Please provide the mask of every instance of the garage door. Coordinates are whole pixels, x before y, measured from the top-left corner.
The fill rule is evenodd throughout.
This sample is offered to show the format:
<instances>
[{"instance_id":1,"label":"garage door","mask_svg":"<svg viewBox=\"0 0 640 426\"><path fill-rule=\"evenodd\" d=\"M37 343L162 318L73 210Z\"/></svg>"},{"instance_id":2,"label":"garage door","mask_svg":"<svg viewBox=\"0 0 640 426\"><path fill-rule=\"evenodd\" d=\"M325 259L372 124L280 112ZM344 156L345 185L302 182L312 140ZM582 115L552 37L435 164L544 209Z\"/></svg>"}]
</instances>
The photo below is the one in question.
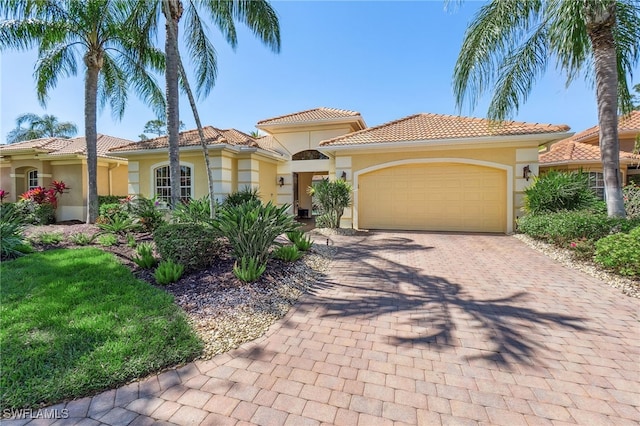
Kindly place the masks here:
<instances>
[{"instance_id":1,"label":"garage door","mask_svg":"<svg viewBox=\"0 0 640 426\"><path fill-rule=\"evenodd\" d=\"M360 175L358 193L358 226L363 229L433 230L438 231L497 232L506 232L506 173L502 170L479 166L451 163L419 164L396 166Z\"/></svg>"}]
</instances>

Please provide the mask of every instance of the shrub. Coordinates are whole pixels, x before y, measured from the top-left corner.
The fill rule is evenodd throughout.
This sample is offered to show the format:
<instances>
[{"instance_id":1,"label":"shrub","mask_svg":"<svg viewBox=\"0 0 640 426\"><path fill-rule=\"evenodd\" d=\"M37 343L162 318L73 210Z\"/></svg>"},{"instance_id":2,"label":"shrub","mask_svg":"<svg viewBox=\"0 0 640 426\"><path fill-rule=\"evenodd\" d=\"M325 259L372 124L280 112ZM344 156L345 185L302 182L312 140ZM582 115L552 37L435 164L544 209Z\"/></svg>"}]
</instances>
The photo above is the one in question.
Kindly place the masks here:
<instances>
[{"instance_id":1,"label":"shrub","mask_svg":"<svg viewBox=\"0 0 640 426\"><path fill-rule=\"evenodd\" d=\"M116 215L111 218L106 220L106 222L102 223L98 223L97 225L101 230L116 234L123 234L138 229L139 225L135 223L133 219L127 216Z\"/></svg>"},{"instance_id":2,"label":"shrub","mask_svg":"<svg viewBox=\"0 0 640 426\"><path fill-rule=\"evenodd\" d=\"M137 244L136 240L134 235L130 234L127 234L126 237L126 241L127 239L126 245L131 248L136 248Z\"/></svg>"},{"instance_id":3,"label":"shrub","mask_svg":"<svg viewBox=\"0 0 640 426\"><path fill-rule=\"evenodd\" d=\"M184 266L173 262L171 260L167 260L160 263L157 268L154 274L154 277L157 283L161 285L166 285L178 281L181 277L184 272Z\"/></svg>"},{"instance_id":4,"label":"shrub","mask_svg":"<svg viewBox=\"0 0 640 426\"><path fill-rule=\"evenodd\" d=\"M117 245L118 241L118 240L117 236L113 234L107 233L108 234L103 234L98 236L97 239L98 243L103 246L108 247L112 246Z\"/></svg>"},{"instance_id":5,"label":"shrub","mask_svg":"<svg viewBox=\"0 0 640 426\"><path fill-rule=\"evenodd\" d=\"M65 193L69 189L64 182L54 180L51 184L50 188L46 189L42 187L36 187L22 194L18 202L28 223L39 225L45 225L55 223L55 211L57 207L58 197Z\"/></svg>"},{"instance_id":6,"label":"shrub","mask_svg":"<svg viewBox=\"0 0 640 426\"><path fill-rule=\"evenodd\" d=\"M266 269L266 263L261 263L257 258L252 258L242 257L239 266L237 260L235 263L233 269L234 275L240 280L244 282L254 282L263 274Z\"/></svg>"},{"instance_id":7,"label":"shrub","mask_svg":"<svg viewBox=\"0 0 640 426\"><path fill-rule=\"evenodd\" d=\"M100 209L103 205L108 204L123 204L126 199L127 201L128 197L129 196L121 196L109 195L105 196L98 196L98 201Z\"/></svg>"},{"instance_id":8,"label":"shrub","mask_svg":"<svg viewBox=\"0 0 640 426\"><path fill-rule=\"evenodd\" d=\"M52 204L47 203L39 204L35 201L26 199L28 200L21 200L15 203L16 211L22 216L25 223L36 225L46 225L55 223L55 210Z\"/></svg>"},{"instance_id":9,"label":"shrub","mask_svg":"<svg viewBox=\"0 0 640 426\"><path fill-rule=\"evenodd\" d=\"M640 276L640 225L627 234L623 233L619 233L605 237L596 242L595 262L622 275L634 277Z\"/></svg>"},{"instance_id":10,"label":"shrub","mask_svg":"<svg viewBox=\"0 0 640 426\"><path fill-rule=\"evenodd\" d=\"M24 245L24 230L23 225L19 222L15 222L0 220L0 258L7 259L21 256L24 252L19 248Z\"/></svg>"},{"instance_id":11,"label":"shrub","mask_svg":"<svg viewBox=\"0 0 640 426\"><path fill-rule=\"evenodd\" d=\"M313 196L315 201L319 204L322 211L320 222L324 227L335 228L340 228L340 221L345 209L351 205L351 196L352 188L350 184L342 180L336 180L332 182L325 178L308 189L308 193ZM315 224L318 225L318 219Z\"/></svg>"},{"instance_id":12,"label":"shrub","mask_svg":"<svg viewBox=\"0 0 640 426\"><path fill-rule=\"evenodd\" d=\"M246 203L261 204L261 200L259 194L258 188L245 187L237 192L232 193L227 196L223 202L221 207L225 209L232 207L237 207Z\"/></svg>"},{"instance_id":13,"label":"shrub","mask_svg":"<svg viewBox=\"0 0 640 426\"><path fill-rule=\"evenodd\" d=\"M211 209L209 196L206 196L200 199L190 200L186 202L182 202L178 204L172 214L173 220L178 223L211 223Z\"/></svg>"},{"instance_id":14,"label":"shrub","mask_svg":"<svg viewBox=\"0 0 640 426\"><path fill-rule=\"evenodd\" d=\"M124 220L129 218L129 213L127 210L127 204L119 202L117 203L101 204L99 208L99 214L106 222L116 220Z\"/></svg>"},{"instance_id":15,"label":"shrub","mask_svg":"<svg viewBox=\"0 0 640 426\"><path fill-rule=\"evenodd\" d=\"M266 263L270 255L269 250L279 235L296 229L300 225L295 221L293 216L287 213L289 206L285 205L279 207L270 202L265 205L251 202L221 209L214 225L220 234L228 239L236 259L253 259L260 265Z\"/></svg>"},{"instance_id":16,"label":"shrub","mask_svg":"<svg viewBox=\"0 0 640 426\"><path fill-rule=\"evenodd\" d=\"M68 239L71 242L77 245L83 246L91 244L95 239L98 236L96 235L91 236L85 233L76 233L69 236Z\"/></svg>"},{"instance_id":17,"label":"shrub","mask_svg":"<svg viewBox=\"0 0 640 426\"><path fill-rule=\"evenodd\" d=\"M142 243L137 246L136 250L137 254L133 257L133 261L139 266L144 269L149 269L153 267L157 264L157 261L153 255L153 248L152 244L148 243Z\"/></svg>"},{"instance_id":18,"label":"shrub","mask_svg":"<svg viewBox=\"0 0 640 426\"><path fill-rule=\"evenodd\" d=\"M544 240L568 248L572 242L583 240L595 241L612 233L628 231L639 224L640 220L630 220L622 218L610 218L603 214L596 214L589 210L561 212L535 215L526 215L518 220L518 231L535 238Z\"/></svg>"},{"instance_id":19,"label":"shrub","mask_svg":"<svg viewBox=\"0 0 640 426\"><path fill-rule=\"evenodd\" d=\"M278 259L289 262L297 261L302 255L296 245L285 245L279 247L273 252L273 256Z\"/></svg>"},{"instance_id":20,"label":"shrub","mask_svg":"<svg viewBox=\"0 0 640 426\"><path fill-rule=\"evenodd\" d=\"M154 199L149 199L142 197L137 197L132 199L127 203L130 214L137 219L144 229L148 232L153 232L160 226L165 223L164 214L158 208L160 203Z\"/></svg>"},{"instance_id":21,"label":"shrub","mask_svg":"<svg viewBox=\"0 0 640 426\"><path fill-rule=\"evenodd\" d=\"M524 211L530 214L537 214L561 211L566 210L577 210L589 208L595 204L598 200L595 194L589 187L589 178L587 174L580 172L565 172L552 170L539 177L535 178L533 185L525 190L524 205Z\"/></svg>"},{"instance_id":22,"label":"shrub","mask_svg":"<svg viewBox=\"0 0 640 426\"><path fill-rule=\"evenodd\" d=\"M623 188L623 196L626 214L628 218L640 218L640 186L636 185L635 183L631 183Z\"/></svg>"},{"instance_id":23,"label":"shrub","mask_svg":"<svg viewBox=\"0 0 640 426\"><path fill-rule=\"evenodd\" d=\"M176 263L184 265L186 271L191 271L205 268L211 265L220 254L223 246L223 242L217 235L216 231L211 227L200 224L186 223L180 224L165 224L161 226L154 232L153 237L157 251L163 260L170 260Z\"/></svg>"},{"instance_id":24,"label":"shrub","mask_svg":"<svg viewBox=\"0 0 640 426\"><path fill-rule=\"evenodd\" d=\"M297 230L286 233L287 237L299 250L303 251L307 251L311 247L313 243L310 238L305 236L303 231Z\"/></svg>"},{"instance_id":25,"label":"shrub","mask_svg":"<svg viewBox=\"0 0 640 426\"><path fill-rule=\"evenodd\" d=\"M64 235L60 232L44 232L32 237L34 241L40 244L47 245L53 245L58 244L64 240Z\"/></svg>"}]
</instances>

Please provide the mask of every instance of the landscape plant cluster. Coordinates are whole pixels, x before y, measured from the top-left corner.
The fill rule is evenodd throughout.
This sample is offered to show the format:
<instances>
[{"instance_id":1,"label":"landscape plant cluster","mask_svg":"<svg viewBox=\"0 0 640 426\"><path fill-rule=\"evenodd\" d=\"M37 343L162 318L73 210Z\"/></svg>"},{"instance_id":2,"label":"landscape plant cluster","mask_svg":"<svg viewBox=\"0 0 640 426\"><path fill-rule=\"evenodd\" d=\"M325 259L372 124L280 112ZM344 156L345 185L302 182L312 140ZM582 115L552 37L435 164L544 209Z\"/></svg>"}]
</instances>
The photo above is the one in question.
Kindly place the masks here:
<instances>
[{"instance_id":1,"label":"landscape plant cluster","mask_svg":"<svg viewBox=\"0 0 640 426\"><path fill-rule=\"evenodd\" d=\"M527 214L518 220L518 231L532 237L570 250L576 258L595 262L599 266L621 275L631 277L640 277L640 187L630 184L623 189L627 218L608 217L605 205L589 187L588 176L580 171L573 172L551 171L536 179L533 185L525 191L525 210Z\"/></svg>"}]
</instances>

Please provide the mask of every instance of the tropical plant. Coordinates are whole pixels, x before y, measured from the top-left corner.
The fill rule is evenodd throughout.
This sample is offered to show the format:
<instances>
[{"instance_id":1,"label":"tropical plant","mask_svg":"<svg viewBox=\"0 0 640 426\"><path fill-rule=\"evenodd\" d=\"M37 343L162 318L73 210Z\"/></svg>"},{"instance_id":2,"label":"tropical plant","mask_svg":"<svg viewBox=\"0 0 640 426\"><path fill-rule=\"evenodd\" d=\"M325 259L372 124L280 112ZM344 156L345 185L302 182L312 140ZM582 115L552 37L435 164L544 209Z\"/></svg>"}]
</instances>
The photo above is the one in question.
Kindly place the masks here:
<instances>
[{"instance_id":1,"label":"tropical plant","mask_svg":"<svg viewBox=\"0 0 640 426\"><path fill-rule=\"evenodd\" d=\"M596 196L589 186L589 175L580 171L574 172L569 172L552 170L534 179L534 184L525 189L524 206L525 213L536 214L560 211L565 210L577 210L592 207L598 200Z\"/></svg>"},{"instance_id":2,"label":"tropical plant","mask_svg":"<svg viewBox=\"0 0 640 426\"><path fill-rule=\"evenodd\" d=\"M623 233L614 234L601 239L595 243L595 262L622 275L634 277L640 276L640 225L627 234Z\"/></svg>"},{"instance_id":3,"label":"tropical plant","mask_svg":"<svg viewBox=\"0 0 640 426\"><path fill-rule=\"evenodd\" d=\"M275 206L270 200L266 205L251 203L247 203L236 206L220 209L214 224L220 235L228 239L236 259L244 258L254 260L260 265L265 264L271 255L269 251L278 236L296 229L299 225L288 212L289 205Z\"/></svg>"},{"instance_id":4,"label":"tropical plant","mask_svg":"<svg viewBox=\"0 0 640 426\"><path fill-rule=\"evenodd\" d=\"M64 235L60 232L43 232L30 238L35 242L44 245L54 245L58 244L64 240Z\"/></svg>"},{"instance_id":5,"label":"tropical plant","mask_svg":"<svg viewBox=\"0 0 640 426\"><path fill-rule=\"evenodd\" d=\"M623 188L623 194L625 206L626 213L628 218L640 218L640 186L636 185L635 183L631 183Z\"/></svg>"},{"instance_id":6,"label":"tropical plant","mask_svg":"<svg viewBox=\"0 0 640 426\"><path fill-rule=\"evenodd\" d=\"M292 231L286 233L287 238L296 246L296 248L302 251L306 251L310 249L313 243L309 236L305 236L304 232L300 230L296 230Z\"/></svg>"},{"instance_id":7,"label":"tropical plant","mask_svg":"<svg viewBox=\"0 0 640 426\"><path fill-rule=\"evenodd\" d=\"M179 153L179 80L187 93L198 131L207 172L212 219L215 213L213 180L204 133L188 78L183 66L178 46L179 23L184 14L187 21L186 30L186 46L190 57L196 65L196 88L198 95L207 96L214 85L217 74L217 60L214 47L208 35L209 31L206 27L207 18L216 25L231 46L235 49L237 42L236 21L243 23L264 43L277 52L280 47L279 25L277 15L266 0L247 0L212 2L186 2L185 6L181 0L163 0L162 2L146 3L151 9L151 15L156 16L161 13L165 16L166 92L167 109L166 113L169 148L170 177L180 176ZM171 206L177 206L179 201L179 179L171 178Z\"/></svg>"},{"instance_id":8,"label":"tropical plant","mask_svg":"<svg viewBox=\"0 0 640 426\"><path fill-rule=\"evenodd\" d=\"M352 187L348 182L341 180L329 181L328 179L324 179L314 184L307 191L319 205L321 209L323 218L319 220L329 228L340 228L340 221L345 209L351 205L351 197Z\"/></svg>"},{"instance_id":9,"label":"tropical plant","mask_svg":"<svg viewBox=\"0 0 640 426\"><path fill-rule=\"evenodd\" d=\"M200 199L191 199L187 201L183 201L178 204L172 213L172 218L175 223L209 223L211 219L211 212L209 196L206 196Z\"/></svg>"},{"instance_id":10,"label":"tropical plant","mask_svg":"<svg viewBox=\"0 0 640 426\"><path fill-rule=\"evenodd\" d=\"M273 255L276 258L284 261L291 262L298 260L302 255L302 254L296 245L283 245L274 250Z\"/></svg>"},{"instance_id":11,"label":"tropical plant","mask_svg":"<svg viewBox=\"0 0 640 426\"><path fill-rule=\"evenodd\" d=\"M95 239L98 235L97 234L91 235L85 233L79 232L77 233L71 234L68 238L68 240L74 244L81 246L83 246L91 244Z\"/></svg>"},{"instance_id":12,"label":"tropical plant","mask_svg":"<svg viewBox=\"0 0 640 426\"><path fill-rule=\"evenodd\" d=\"M239 206L246 203L260 204L261 202L258 188L251 188L246 186L238 191L237 191L227 195L224 200L222 204L222 208L235 207Z\"/></svg>"},{"instance_id":13,"label":"tropical plant","mask_svg":"<svg viewBox=\"0 0 640 426\"><path fill-rule=\"evenodd\" d=\"M233 272L236 277L240 280L247 283L256 281L266 270L266 262L261 263L258 259L250 257L242 257L240 260L240 264L236 261L233 268Z\"/></svg>"},{"instance_id":14,"label":"tropical plant","mask_svg":"<svg viewBox=\"0 0 640 426\"><path fill-rule=\"evenodd\" d=\"M55 87L61 76L77 75L78 62L84 64L85 80L85 135L87 147L88 190L87 195L87 223L93 223L98 215L97 168L97 129L96 124L98 103L102 107L109 101L113 117L119 118L123 116L130 89L134 89L146 102L162 110L164 105L163 97L153 78L146 72L146 68L162 69L164 64L162 52L152 47L148 16L134 11L146 9L147 3L122 0L95 0L58 2L34 0L8 0L0 3L0 15L9 19L0 22L0 50L9 49L27 50L37 46L39 55L35 71L37 95L41 103L45 105L49 90Z\"/></svg>"},{"instance_id":15,"label":"tropical plant","mask_svg":"<svg viewBox=\"0 0 640 426\"><path fill-rule=\"evenodd\" d=\"M136 248L136 252L137 254L133 256L132 260L139 266L144 269L149 269L153 267L157 264L157 261L153 254L153 245L150 243L140 243Z\"/></svg>"},{"instance_id":16,"label":"tropical plant","mask_svg":"<svg viewBox=\"0 0 640 426\"><path fill-rule=\"evenodd\" d=\"M140 225L134 221L135 220L129 217L116 216L111 217L113 218L108 218L105 222L97 224L98 228L102 230L110 233L119 234L126 234L132 231L139 229Z\"/></svg>"},{"instance_id":17,"label":"tropical plant","mask_svg":"<svg viewBox=\"0 0 640 426\"><path fill-rule=\"evenodd\" d=\"M99 244L105 247L108 247L113 246L118 244L118 239L116 235L111 233L106 233L108 234L102 234L97 237L97 240Z\"/></svg>"},{"instance_id":18,"label":"tropical plant","mask_svg":"<svg viewBox=\"0 0 640 426\"><path fill-rule=\"evenodd\" d=\"M0 206L0 259L6 259L20 256L23 254L21 248L24 244L25 240L24 233L24 223L20 214L16 210L14 204L4 204Z\"/></svg>"},{"instance_id":19,"label":"tropical plant","mask_svg":"<svg viewBox=\"0 0 640 426\"><path fill-rule=\"evenodd\" d=\"M480 95L490 90L493 94L488 111L489 119L503 120L513 114L527 98L537 77L541 76L552 59L556 60L559 68L566 73L568 84L584 73L595 84L600 134L601 159L603 166L608 215L621 217L625 215L619 170L618 110L625 113L633 109L627 80L640 56L640 4L635 0L595 0L575 1L553 0L494 0L482 6L467 30L454 70L454 91L459 108L468 100L472 107L477 105Z\"/></svg>"},{"instance_id":20,"label":"tropical plant","mask_svg":"<svg viewBox=\"0 0 640 426\"><path fill-rule=\"evenodd\" d=\"M126 237L126 245L131 248L136 248L137 244L137 242L135 236L132 234L127 234Z\"/></svg>"},{"instance_id":21,"label":"tropical plant","mask_svg":"<svg viewBox=\"0 0 640 426\"><path fill-rule=\"evenodd\" d=\"M159 201L155 199L150 199L140 196L141 197L136 197L128 201L127 206L129 212L133 217L139 221L140 225L148 232L152 232L165 222L163 213L159 209Z\"/></svg>"},{"instance_id":22,"label":"tropical plant","mask_svg":"<svg viewBox=\"0 0 640 426\"><path fill-rule=\"evenodd\" d=\"M60 122L56 116L46 114L41 116L31 113L25 113L18 116L16 120L16 128L10 131L7 135L7 143L11 144L17 142L48 137L71 138L77 134L77 126L71 122ZM23 127L23 124L27 124L27 127Z\"/></svg>"},{"instance_id":23,"label":"tropical plant","mask_svg":"<svg viewBox=\"0 0 640 426\"><path fill-rule=\"evenodd\" d=\"M157 283L161 285L167 285L175 282L180 279L184 272L184 266L176 263L170 260L166 260L161 262L158 266L154 274L154 277Z\"/></svg>"}]
</instances>

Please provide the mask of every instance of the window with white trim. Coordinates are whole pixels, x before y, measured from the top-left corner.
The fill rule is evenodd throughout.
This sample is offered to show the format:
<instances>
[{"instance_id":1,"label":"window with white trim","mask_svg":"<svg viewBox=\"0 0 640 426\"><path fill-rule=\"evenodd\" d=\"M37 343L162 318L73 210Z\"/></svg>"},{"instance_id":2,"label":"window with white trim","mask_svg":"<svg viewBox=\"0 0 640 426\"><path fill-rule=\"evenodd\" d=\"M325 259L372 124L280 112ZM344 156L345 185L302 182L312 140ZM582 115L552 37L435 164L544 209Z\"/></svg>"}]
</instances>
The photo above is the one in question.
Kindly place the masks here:
<instances>
[{"instance_id":1,"label":"window with white trim","mask_svg":"<svg viewBox=\"0 0 640 426\"><path fill-rule=\"evenodd\" d=\"M589 172L589 187L594 191L596 195L599 199L604 200L605 196L604 185L604 177L602 172Z\"/></svg>"},{"instance_id":2,"label":"window with white trim","mask_svg":"<svg viewBox=\"0 0 640 426\"><path fill-rule=\"evenodd\" d=\"M171 197L171 185L169 165L156 168L154 172L155 180L155 193L158 200L163 201L169 204ZM192 172L191 167L180 165L180 197L184 202L192 198Z\"/></svg>"},{"instance_id":3,"label":"window with white trim","mask_svg":"<svg viewBox=\"0 0 640 426\"><path fill-rule=\"evenodd\" d=\"M27 177L27 189L30 190L35 188L39 186L38 181L38 170L32 170L28 172Z\"/></svg>"}]
</instances>

